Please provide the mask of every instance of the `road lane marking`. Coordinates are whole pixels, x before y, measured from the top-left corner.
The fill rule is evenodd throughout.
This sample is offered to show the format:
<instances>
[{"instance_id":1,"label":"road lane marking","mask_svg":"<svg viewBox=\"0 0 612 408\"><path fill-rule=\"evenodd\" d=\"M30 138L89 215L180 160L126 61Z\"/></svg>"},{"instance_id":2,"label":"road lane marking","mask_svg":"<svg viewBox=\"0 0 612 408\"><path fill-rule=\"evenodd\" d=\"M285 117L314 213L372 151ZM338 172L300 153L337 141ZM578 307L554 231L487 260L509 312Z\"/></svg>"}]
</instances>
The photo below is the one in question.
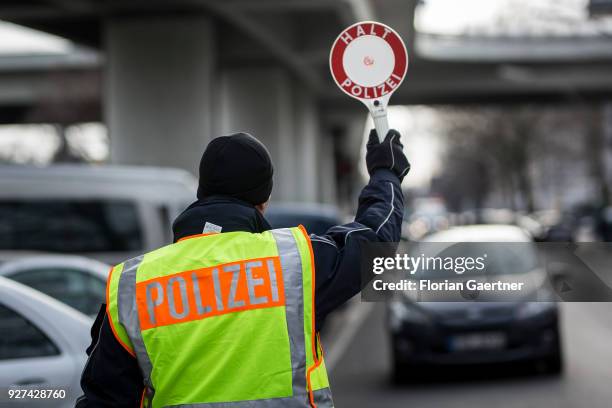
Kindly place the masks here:
<instances>
[{"instance_id":1,"label":"road lane marking","mask_svg":"<svg viewBox=\"0 0 612 408\"><path fill-rule=\"evenodd\" d=\"M371 302L361 302L359 295L355 300L350 302L348 311L345 317L344 323L339 330L339 334L329 348L325 355L325 364L329 372L332 372L336 365L344 355L351 343L355 335L363 323L374 309L375 303Z\"/></svg>"}]
</instances>

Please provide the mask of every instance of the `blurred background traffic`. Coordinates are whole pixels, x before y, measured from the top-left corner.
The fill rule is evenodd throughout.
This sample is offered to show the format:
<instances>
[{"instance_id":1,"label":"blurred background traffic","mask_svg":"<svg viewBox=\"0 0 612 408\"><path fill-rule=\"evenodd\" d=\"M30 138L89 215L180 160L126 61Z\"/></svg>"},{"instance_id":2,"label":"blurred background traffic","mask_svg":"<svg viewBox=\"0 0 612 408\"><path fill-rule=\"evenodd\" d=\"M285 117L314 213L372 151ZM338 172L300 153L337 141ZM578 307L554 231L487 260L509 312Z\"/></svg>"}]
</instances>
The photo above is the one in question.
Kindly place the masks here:
<instances>
[{"instance_id":1,"label":"blurred background traffic","mask_svg":"<svg viewBox=\"0 0 612 408\"><path fill-rule=\"evenodd\" d=\"M304 224L310 233L322 234L331 226L351 220L361 186L368 180L363 161L366 134L373 125L360 104L338 91L328 71L328 50L340 30L356 21L377 20L392 26L406 41L411 60L406 81L393 96L389 123L400 132L412 169L403 184L407 205L402 235L404 241L442 241L581 242L612 241L612 0L228 0L123 2L108 0L19 0L0 3L0 393L0 406L71 406L76 397L92 320L103 300L109 265L172 242L172 220L195 198L195 174L201 153L211 137L238 131L250 132L267 145L275 162L275 188L267 217L275 228ZM471 406L610 407L612 321L609 303L437 305L400 301L388 305L360 303L357 298L328 320L323 337L337 407L448 407ZM65 388L65 401L7 401L8 387Z\"/></svg>"}]
</instances>

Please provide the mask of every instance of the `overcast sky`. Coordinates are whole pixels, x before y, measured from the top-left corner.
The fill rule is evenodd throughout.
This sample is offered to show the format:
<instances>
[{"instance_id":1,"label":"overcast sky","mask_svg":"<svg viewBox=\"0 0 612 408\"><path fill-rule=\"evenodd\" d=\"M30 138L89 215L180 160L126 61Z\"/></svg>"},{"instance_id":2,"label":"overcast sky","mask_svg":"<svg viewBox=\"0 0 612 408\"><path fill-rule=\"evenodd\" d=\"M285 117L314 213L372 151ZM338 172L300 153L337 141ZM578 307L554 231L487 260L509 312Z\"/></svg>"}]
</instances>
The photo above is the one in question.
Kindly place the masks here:
<instances>
[{"instance_id":1,"label":"overcast sky","mask_svg":"<svg viewBox=\"0 0 612 408\"><path fill-rule=\"evenodd\" d=\"M612 17L591 19L588 12L589 0L426 0L424 4L417 9L415 23L417 30L424 33L448 35L521 36L595 36L607 33L612 35Z\"/></svg>"}]
</instances>

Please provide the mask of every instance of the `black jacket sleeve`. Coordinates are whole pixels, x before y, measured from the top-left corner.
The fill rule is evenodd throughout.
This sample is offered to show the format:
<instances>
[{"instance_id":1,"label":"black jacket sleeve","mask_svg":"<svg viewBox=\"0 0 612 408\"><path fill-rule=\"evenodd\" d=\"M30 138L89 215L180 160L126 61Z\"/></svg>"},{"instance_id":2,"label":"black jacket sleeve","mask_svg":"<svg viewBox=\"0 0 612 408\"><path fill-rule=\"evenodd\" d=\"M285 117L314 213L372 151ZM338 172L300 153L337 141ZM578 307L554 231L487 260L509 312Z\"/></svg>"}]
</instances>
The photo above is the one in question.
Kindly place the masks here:
<instances>
[{"instance_id":1,"label":"black jacket sleeve","mask_svg":"<svg viewBox=\"0 0 612 408\"><path fill-rule=\"evenodd\" d=\"M81 386L84 393L76 402L76 408L99 408L138 407L141 401L144 385L143 377L136 359L121 346L114 336L106 315L106 305L103 304L92 327L92 343L86 352L89 356L81 377Z\"/></svg>"},{"instance_id":2,"label":"black jacket sleeve","mask_svg":"<svg viewBox=\"0 0 612 408\"><path fill-rule=\"evenodd\" d=\"M360 265L360 242L399 242L401 233L404 205L403 197L398 176L386 169L378 169L373 174L368 184L361 192L356 216L353 223L333 227L323 236L311 235L315 263L316 277L315 309L317 330L321 329L325 317L336 308L358 293L361 288Z\"/></svg>"}]
</instances>

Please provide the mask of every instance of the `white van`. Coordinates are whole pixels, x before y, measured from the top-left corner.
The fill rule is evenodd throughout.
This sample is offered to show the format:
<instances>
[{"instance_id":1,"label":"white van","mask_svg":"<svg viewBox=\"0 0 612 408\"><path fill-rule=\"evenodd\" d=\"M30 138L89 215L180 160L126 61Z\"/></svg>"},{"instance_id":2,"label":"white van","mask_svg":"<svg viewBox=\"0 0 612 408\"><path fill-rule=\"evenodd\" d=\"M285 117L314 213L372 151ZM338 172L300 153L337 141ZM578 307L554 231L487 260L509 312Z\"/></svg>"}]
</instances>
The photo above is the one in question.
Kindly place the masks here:
<instances>
[{"instance_id":1,"label":"white van","mask_svg":"<svg viewBox=\"0 0 612 408\"><path fill-rule=\"evenodd\" d=\"M197 182L191 174L183 170L166 168L78 165L57 165L46 167L8 165L0 167L0 261L32 252L57 252L83 255L99 259L112 264L172 242L171 224L175 217L195 199Z\"/></svg>"}]
</instances>

